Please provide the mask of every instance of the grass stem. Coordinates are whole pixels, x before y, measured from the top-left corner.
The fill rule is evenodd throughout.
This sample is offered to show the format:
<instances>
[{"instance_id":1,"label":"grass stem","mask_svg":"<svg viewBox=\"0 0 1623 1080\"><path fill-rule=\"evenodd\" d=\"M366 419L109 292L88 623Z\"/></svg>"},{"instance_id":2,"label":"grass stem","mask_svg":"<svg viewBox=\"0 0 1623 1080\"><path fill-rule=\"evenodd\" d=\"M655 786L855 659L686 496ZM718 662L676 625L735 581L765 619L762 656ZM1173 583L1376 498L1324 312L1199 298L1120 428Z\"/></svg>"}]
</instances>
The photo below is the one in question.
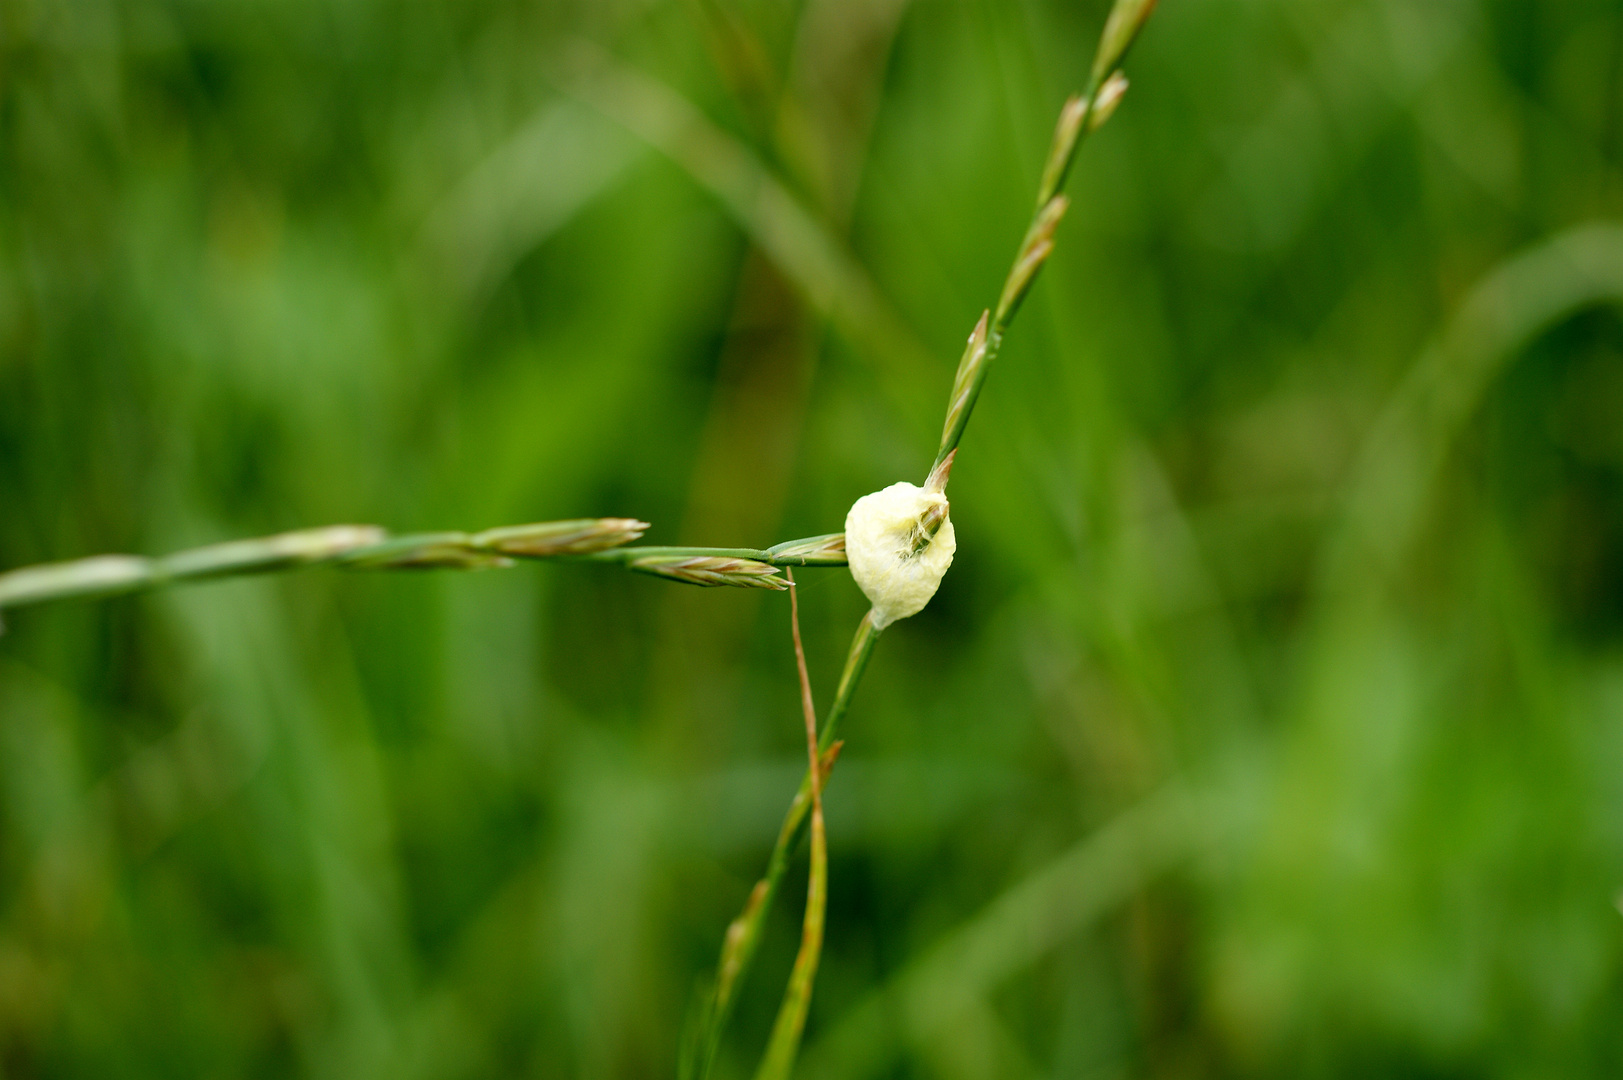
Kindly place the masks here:
<instances>
[{"instance_id":1,"label":"grass stem","mask_svg":"<svg viewBox=\"0 0 1623 1080\"><path fill-rule=\"evenodd\" d=\"M765 549L655 546L626 546L649 526L634 519L602 518L510 526L477 533L441 532L392 536L377 526L339 525L211 545L154 558L112 554L0 572L0 609L74 598L102 598L196 581L297 569L324 564L350 570L475 569L510 567L516 559L564 558L625 563L638 570L695 583L780 588L773 567L846 565L843 532L793 540Z\"/></svg>"},{"instance_id":2,"label":"grass stem","mask_svg":"<svg viewBox=\"0 0 1623 1080\"><path fill-rule=\"evenodd\" d=\"M807 901L803 919L802 942L765 1054L755 1080L787 1080L800 1045L822 947L827 901L827 841L822 799L822 780L816 723L816 716L798 621L798 603L792 574L789 570L791 625L801 691L807 743L808 773L812 796L810 865Z\"/></svg>"},{"instance_id":3,"label":"grass stem","mask_svg":"<svg viewBox=\"0 0 1623 1080\"><path fill-rule=\"evenodd\" d=\"M730 925L724 938L713 1001L706 1020L707 1031L693 1044L701 1059L683 1072L697 1080L706 1079L737 1000L737 993L755 958L764 924L795 850L806 831L809 812L813 807L812 775L810 768L791 802L762 877L754 886L743 910ZM817 739L821 781L825 782L843 745L834 738L870 659L880 631L874 627L871 612L858 624L832 704Z\"/></svg>"}]
</instances>

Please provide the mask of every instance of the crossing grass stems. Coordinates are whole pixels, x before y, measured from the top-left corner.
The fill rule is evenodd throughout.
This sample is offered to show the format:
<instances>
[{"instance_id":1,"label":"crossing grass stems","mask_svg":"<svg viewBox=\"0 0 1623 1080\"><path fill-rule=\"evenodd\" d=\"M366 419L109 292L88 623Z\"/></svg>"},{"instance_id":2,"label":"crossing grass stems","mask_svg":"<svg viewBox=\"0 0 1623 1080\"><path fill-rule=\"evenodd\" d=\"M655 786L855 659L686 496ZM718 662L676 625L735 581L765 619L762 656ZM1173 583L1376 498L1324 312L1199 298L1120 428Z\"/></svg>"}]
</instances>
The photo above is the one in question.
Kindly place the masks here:
<instances>
[{"instance_id":1,"label":"crossing grass stems","mask_svg":"<svg viewBox=\"0 0 1623 1080\"><path fill-rule=\"evenodd\" d=\"M109 555L0 573L0 610L61 599L104 597L204 580L325 565L352 571L501 568L523 559L564 559L618 563L628 569L688 584L789 591L792 630L808 744L808 770L787 811L763 874L725 934L715 977L684 1030L677 1074L684 1080L707 1080L760 943L762 930L796 849L810 831L811 863L801 945L755 1080L786 1080L793 1068L803 1033L822 945L827 893L827 843L822 811L823 789L843 745L836 737L881 633L871 611L859 622L830 708L818 726L798 625L798 607L790 567L846 566L844 534L836 533L788 541L765 549L635 545L649 524L634 519L598 518L504 527L476 533L448 532L392 536L377 526L333 526L202 547L157 558ZM1005 333L1054 246L1055 232L1070 203L1061 190L1082 140L1111 117L1128 86L1120 67L1157 0L1117 0L1106 19L1085 89L1064 102L1041 177L1034 211L995 305L983 313L973 329L955 374L938 449L926 478L926 487L944 491L961 438ZM927 546L946 517L938 514L920 518L918 544Z\"/></svg>"}]
</instances>

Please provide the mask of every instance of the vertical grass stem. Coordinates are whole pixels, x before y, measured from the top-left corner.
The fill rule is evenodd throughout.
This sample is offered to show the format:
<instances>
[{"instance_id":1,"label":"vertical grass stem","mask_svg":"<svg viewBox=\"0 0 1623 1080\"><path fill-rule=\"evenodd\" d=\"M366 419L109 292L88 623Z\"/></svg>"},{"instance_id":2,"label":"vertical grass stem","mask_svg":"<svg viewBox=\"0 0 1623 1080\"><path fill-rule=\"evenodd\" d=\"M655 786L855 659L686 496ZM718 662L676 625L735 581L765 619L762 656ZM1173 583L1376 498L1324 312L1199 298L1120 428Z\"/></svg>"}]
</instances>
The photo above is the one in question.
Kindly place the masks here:
<instances>
[{"instance_id":1,"label":"vertical grass stem","mask_svg":"<svg viewBox=\"0 0 1623 1080\"><path fill-rule=\"evenodd\" d=\"M755 958L764 924L795 850L805 832L813 802L810 769L788 808L764 874L752 890L744 908L727 929L719 962L713 1003L707 1014L707 1032L693 1044L701 1058L682 1073L698 1080L706 1080L737 1000L737 994ZM881 632L874 627L870 611L858 625L833 702L820 730L817 746L820 759L819 780L825 782L843 745L835 738Z\"/></svg>"},{"instance_id":2,"label":"vertical grass stem","mask_svg":"<svg viewBox=\"0 0 1623 1080\"><path fill-rule=\"evenodd\" d=\"M757 1080L788 1080L800 1045L822 947L827 899L827 843L822 801L822 782L816 725L816 715L798 622L798 606L792 571L787 571L790 588L791 626L799 678L808 754L808 775L812 794L810 867L807 899L803 920L802 941L763 1060L757 1072Z\"/></svg>"}]
</instances>

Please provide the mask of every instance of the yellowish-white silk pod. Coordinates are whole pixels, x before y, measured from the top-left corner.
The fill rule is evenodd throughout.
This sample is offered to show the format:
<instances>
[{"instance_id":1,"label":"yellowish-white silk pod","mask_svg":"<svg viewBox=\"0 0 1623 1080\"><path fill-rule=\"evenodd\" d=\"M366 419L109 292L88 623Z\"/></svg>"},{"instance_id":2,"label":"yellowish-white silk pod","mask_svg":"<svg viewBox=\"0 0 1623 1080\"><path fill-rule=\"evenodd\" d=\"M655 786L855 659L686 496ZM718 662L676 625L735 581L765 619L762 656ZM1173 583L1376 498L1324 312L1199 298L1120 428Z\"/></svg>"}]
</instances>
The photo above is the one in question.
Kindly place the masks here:
<instances>
[{"instance_id":1,"label":"yellowish-white silk pod","mask_svg":"<svg viewBox=\"0 0 1623 1080\"><path fill-rule=\"evenodd\" d=\"M949 504L944 494L903 481L861 498L849 510L845 525L846 554L853 577L873 606L873 623L877 630L922 610L936 592L957 548L951 518L944 519L928 544L915 552L921 537L921 519L934 508L945 512Z\"/></svg>"}]
</instances>

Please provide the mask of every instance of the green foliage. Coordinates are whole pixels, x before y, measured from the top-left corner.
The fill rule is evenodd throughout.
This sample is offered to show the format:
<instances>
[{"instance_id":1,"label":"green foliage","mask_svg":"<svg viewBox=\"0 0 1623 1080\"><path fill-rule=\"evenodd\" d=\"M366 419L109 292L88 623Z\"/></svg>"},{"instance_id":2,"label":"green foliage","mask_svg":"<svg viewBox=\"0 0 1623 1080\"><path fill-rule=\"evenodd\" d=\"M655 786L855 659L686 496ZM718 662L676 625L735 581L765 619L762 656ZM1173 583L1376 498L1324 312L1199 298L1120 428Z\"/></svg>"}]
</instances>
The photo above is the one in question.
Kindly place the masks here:
<instances>
[{"instance_id":1,"label":"green foliage","mask_svg":"<svg viewBox=\"0 0 1623 1080\"><path fill-rule=\"evenodd\" d=\"M828 930L798 1076L1599 1076L1623 1065L1623 379L1623 233L1596 223L1623 218L1623 16L1609 0L1168 0L1126 62L1133 87L1071 171L1069 209L964 436L951 487L959 556L932 606L888 632L855 699L828 792ZM867 0L491 3L0 1L0 568L120 551L150 554L352 520L407 533L616 515L653 522L647 542L752 547L836 531L856 496L928 470L965 335L1004 279L1066 94L1085 87L1106 4ZM14 611L0 640L0 1072L57 1077L670 1075L683 1015L771 845L805 758L785 598L769 591L683 589L609 565L542 564L483 574L293 575ZM765 1039L799 938L797 904L777 905L715 1075L747 1076ZM842 569L797 574L813 687L827 702L864 601Z\"/></svg>"}]
</instances>

